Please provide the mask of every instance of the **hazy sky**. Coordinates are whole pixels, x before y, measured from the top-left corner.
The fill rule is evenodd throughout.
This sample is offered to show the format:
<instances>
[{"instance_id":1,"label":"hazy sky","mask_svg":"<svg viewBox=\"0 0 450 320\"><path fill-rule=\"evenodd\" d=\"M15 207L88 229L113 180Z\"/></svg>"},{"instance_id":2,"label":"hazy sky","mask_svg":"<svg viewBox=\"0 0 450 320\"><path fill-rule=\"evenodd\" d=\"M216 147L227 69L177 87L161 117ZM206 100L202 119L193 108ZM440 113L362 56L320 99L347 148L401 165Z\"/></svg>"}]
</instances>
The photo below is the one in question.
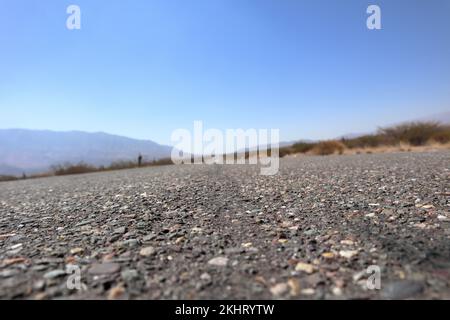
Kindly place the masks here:
<instances>
[{"instance_id":1,"label":"hazy sky","mask_svg":"<svg viewBox=\"0 0 450 320\"><path fill-rule=\"evenodd\" d=\"M179 128L192 128L194 120L202 120L207 128L279 128L282 140L331 138L345 133L370 131L378 126L450 110L450 0L345 1L331 0L132 0L128 1L96 0L0 0L0 128L19 128L100 131L153 140L168 144L172 130ZM382 30L371 31L366 28L367 8L371 4L380 5L382 12ZM66 7L75 3L81 7L81 30L67 30L66 25Z\"/></svg>"}]
</instances>

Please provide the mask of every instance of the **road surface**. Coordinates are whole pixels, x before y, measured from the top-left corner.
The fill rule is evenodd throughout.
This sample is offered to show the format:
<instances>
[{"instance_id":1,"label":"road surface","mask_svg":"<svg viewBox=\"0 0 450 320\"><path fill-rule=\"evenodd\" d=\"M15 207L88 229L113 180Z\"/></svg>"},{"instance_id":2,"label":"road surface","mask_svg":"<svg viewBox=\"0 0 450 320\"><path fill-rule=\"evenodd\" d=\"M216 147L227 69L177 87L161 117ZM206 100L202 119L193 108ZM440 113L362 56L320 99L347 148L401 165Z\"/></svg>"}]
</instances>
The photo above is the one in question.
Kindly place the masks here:
<instances>
[{"instance_id":1,"label":"road surface","mask_svg":"<svg viewBox=\"0 0 450 320\"><path fill-rule=\"evenodd\" d=\"M450 298L450 152L378 154L287 158L281 160L278 176L261 176L258 168L248 165L211 166L201 165L168 166L0 183L0 298L5 299L341 299L367 299Z\"/></svg>"}]
</instances>

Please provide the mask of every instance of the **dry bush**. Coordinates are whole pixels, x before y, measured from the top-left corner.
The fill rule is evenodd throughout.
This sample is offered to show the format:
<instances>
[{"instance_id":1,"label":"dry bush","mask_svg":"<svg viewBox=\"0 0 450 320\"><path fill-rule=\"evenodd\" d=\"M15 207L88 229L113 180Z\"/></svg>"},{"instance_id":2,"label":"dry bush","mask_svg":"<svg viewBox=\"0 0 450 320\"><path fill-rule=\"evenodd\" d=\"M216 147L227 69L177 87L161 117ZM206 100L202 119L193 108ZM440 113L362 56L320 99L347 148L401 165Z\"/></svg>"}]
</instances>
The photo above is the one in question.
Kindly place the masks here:
<instances>
[{"instance_id":1,"label":"dry bush","mask_svg":"<svg viewBox=\"0 0 450 320\"><path fill-rule=\"evenodd\" d=\"M338 141L332 140L328 141L323 141L318 143L312 148L311 152L316 155L327 155L336 154L334 153L342 154L343 153L345 149L345 145L342 143Z\"/></svg>"},{"instance_id":2,"label":"dry bush","mask_svg":"<svg viewBox=\"0 0 450 320\"><path fill-rule=\"evenodd\" d=\"M138 166L137 162L131 161L116 161L112 163L107 167L106 166L105 170L117 170L134 168Z\"/></svg>"},{"instance_id":3,"label":"dry bush","mask_svg":"<svg viewBox=\"0 0 450 320\"><path fill-rule=\"evenodd\" d=\"M341 140L342 142L346 147L351 149L356 148L373 148L388 144L387 140L384 136L380 135L365 135L356 138L350 139L343 139Z\"/></svg>"},{"instance_id":4,"label":"dry bush","mask_svg":"<svg viewBox=\"0 0 450 320\"><path fill-rule=\"evenodd\" d=\"M284 147L279 149L279 157L282 158L286 156L287 155L295 153L295 151L290 147Z\"/></svg>"},{"instance_id":5,"label":"dry bush","mask_svg":"<svg viewBox=\"0 0 450 320\"><path fill-rule=\"evenodd\" d=\"M0 182L7 181L11 181L18 180L19 178L14 176L4 175L0 175Z\"/></svg>"},{"instance_id":6,"label":"dry bush","mask_svg":"<svg viewBox=\"0 0 450 320\"><path fill-rule=\"evenodd\" d=\"M295 153L306 153L310 151L314 148L315 144L316 143L300 142L299 143L295 143L292 147Z\"/></svg>"},{"instance_id":7,"label":"dry bush","mask_svg":"<svg viewBox=\"0 0 450 320\"><path fill-rule=\"evenodd\" d=\"M441 144L445 144L450 142L450 126L447 127L447 128L433 135L431 139L433 141Z\"/></svg>"},{"instance_id":8,"label":"dry bush","mask_svg":"<svg viewBox=\"0 0 450 320\"><path fill-rule=\"evenodd\" d=\"M154 161L149 164L153 166L166 165L172 165L174 164L171 158L162 158L164 159L154 160Z\"/></svg>"},{"instance_id":9,"label":"dry bush","mask_svg":"<svg viewBox=\"0 0 450 320\"><path fill-rule=\"evenodd\" d=\"M444 140L450 135L450 131L449 127L440 124L436 122L412 122L391 127L379 129L379 134L385 137L386 140L392 143L408 143L414 146L422 146L435 139L435 138Z\"/></svg>"},{"instance_id":10,"label":"dry bush","mask_svg":"<svg viewBox=\"0 0 450 320\"><path fill-rule=\"evenodd\" d=\"M72 164L68 163L61 165L52 166L52 170L54 174L54 175L58 176L63 175L77 174L88 173L98 171L96 167L89 165L83 162L81 162L77 164Z\"/></svg>"}]
</instances>

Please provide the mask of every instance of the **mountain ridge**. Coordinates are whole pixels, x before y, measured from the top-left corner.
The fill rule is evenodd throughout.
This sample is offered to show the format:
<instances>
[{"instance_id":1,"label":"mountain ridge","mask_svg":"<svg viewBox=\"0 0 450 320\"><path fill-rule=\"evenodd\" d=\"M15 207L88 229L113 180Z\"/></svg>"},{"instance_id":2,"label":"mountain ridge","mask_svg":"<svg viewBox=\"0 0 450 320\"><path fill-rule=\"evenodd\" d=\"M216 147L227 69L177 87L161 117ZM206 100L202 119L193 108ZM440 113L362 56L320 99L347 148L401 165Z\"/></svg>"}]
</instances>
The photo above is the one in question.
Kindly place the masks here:
<instances>
[{"instance_id":1,"label":"mountain ridge","mask_svg":"<svg viewBox=\"0 0 450 320\"><path fill-rule=\"evenodd\" d=\"M124 161L137 159L138 155L142 154L145 160L156 160L170 156L172 147L159 144L150 140L141 140L103 132L87 132L75 130L69 131L38 130L14 128L12 129L0 129L0 174L11 174L16 175L24 173L34 173L48 170L51 166L68 162L73 163L84 162L95 166L108 165L116 161Z\"/></svg>"}]
</instances>

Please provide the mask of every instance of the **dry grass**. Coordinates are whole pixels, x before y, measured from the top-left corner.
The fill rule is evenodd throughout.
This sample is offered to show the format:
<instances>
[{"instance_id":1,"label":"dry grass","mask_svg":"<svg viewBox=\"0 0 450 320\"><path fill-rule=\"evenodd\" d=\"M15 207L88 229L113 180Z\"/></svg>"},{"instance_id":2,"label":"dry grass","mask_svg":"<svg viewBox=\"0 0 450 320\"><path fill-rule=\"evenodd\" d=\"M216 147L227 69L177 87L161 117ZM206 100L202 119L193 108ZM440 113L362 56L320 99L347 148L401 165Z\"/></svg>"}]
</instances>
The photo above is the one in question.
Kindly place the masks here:
<instances>
[{"instance_id":1,"label":"dry grass","mask_svg":"<svg viewBox=\"0 0 450 320\"><path fill-rule=\"evenodd\" d=\"M291 154L295 154L299 153L320 155L339 154L374 153L385 152L414 151L425 151L439 149L447 149L450 142L450 126L441 124L434 122L412 122L386 128L380 128L376 134L366 135L351 139L343 139L340 141L323 141L315 143L299 143L289 147L281 148L280 153L281 157Z\"/></svg>"},{"instance_id":2,"label":"dry grass","mask_svg":"<svg viewBox=\"0 0 450 320\"><path fill-rule=\"evenodd\" d=\"M77 174L88 173L92 172L99 171L99 169L93 166L81 162L77 164L73 164L67 163L63 165L58 165L54 166L51 168L53 173L57 176L66 175Z\"/></svg>"},{"instance_id":3,"label":"dry grass","mask_svg":"<svg viewBox=\"0 0 450 320\"><path fill-rule=\"evenodd\" d=\"M405 143L401 143L395 146L387 146L371 147L346 149L343 154L366 154L379 153L402 152L429 152L441 150L450 150L450 143L443 144L434 142L431 142L427 144L422 146L415 146Z\"/></svg>"},{"instance_id":4,"label":"dry grass","mask_svg":"<svg viewBox=\"0 0 450 320\"><path fill-rule=\"evenodd\" d=\"M329 141L323 141L318 143L311 149L311 153L315 155L324 155L339 154L343 154L344 151L346 147L345 146L342 142L331 140Z\"/></svg>"},{"instance_id":5,"label":"dry grass","mask_svg":"<svg viewBox=\"0 0 450 320\"><path fill-rule=\"evenodd\" d=\"M13 176L0 175L0 182L7 181L11 181L25 179L30 179L57 176L80 174L88 173L109 171L125 169L129 169L138 168L139 166L137 162L129 161L119 161L115 162L108 166L102 166L98 167L87 164L83 162L76 164L67 163L53 166L50 169L50 171L32 175L19 177ZM170 158L165 158L163 159L155 160L150 162L146 162L142 163L140 167L147 167L154 166L169 165L174 164Z\"/></svg>"},{"instance_id":6,"label":"dry grass","mask_svg":"<svg viewBox=\"0 0 450 320\"><path fill-rule=\"evenodd\" d=\"M4 175L0 175L0 182L7 181L14 181L19 179L18 177L14 176Z\"/></svg>"}]
</instances>

